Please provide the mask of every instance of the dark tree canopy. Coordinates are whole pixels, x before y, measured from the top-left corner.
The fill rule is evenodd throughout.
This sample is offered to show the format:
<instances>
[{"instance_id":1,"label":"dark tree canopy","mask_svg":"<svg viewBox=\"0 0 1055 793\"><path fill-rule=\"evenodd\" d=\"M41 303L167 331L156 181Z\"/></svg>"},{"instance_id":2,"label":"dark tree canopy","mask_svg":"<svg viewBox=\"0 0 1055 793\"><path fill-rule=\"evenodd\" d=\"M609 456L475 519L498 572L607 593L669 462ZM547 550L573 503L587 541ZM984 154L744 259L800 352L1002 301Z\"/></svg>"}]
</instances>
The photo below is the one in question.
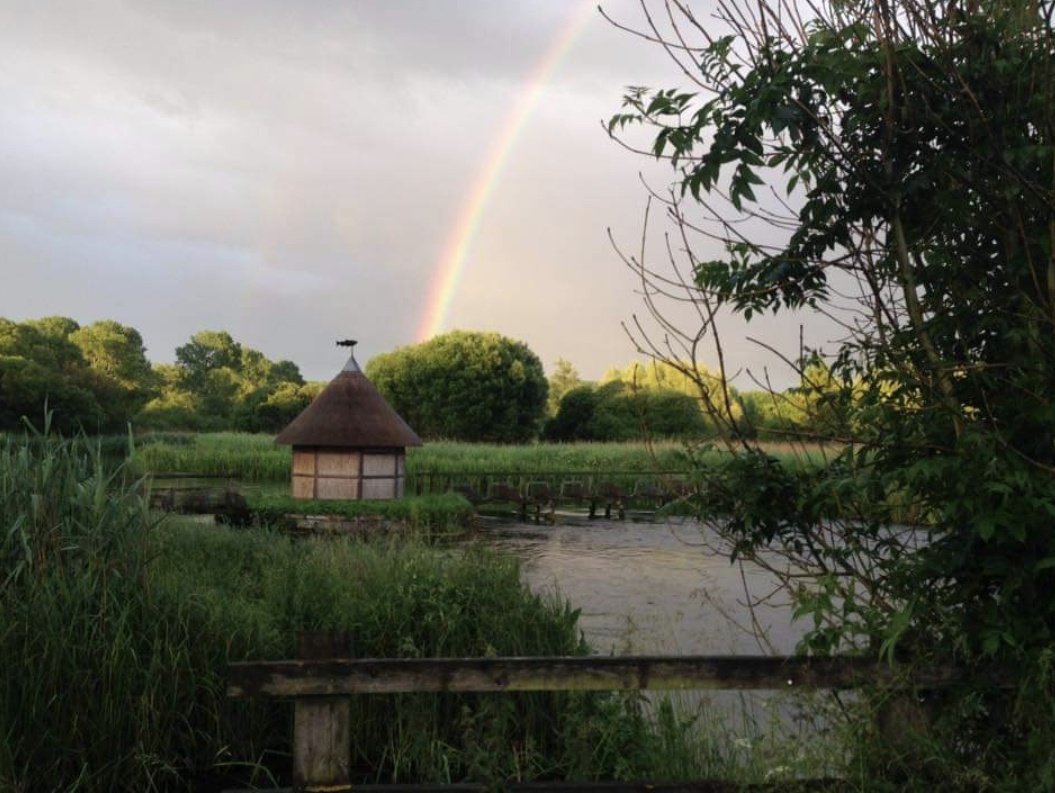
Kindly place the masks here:
<instances>
[{"instance_id":1,"label":"dark tree canopy","mask_svg":"<svg viewBox=\"0 0 1055 793\"><path fill-rule=\"evenodd\" d=\"M90 369L96 374L101 388L105 393L104 403L117 421L125 422L142 408L155 391L155 382L152 370L141 335L136 329L110 320L104 320L74 330L67 337L81 352Z\"/></svg>"},{"instance_id":2,"label":"dark tree canopy","mask_svg":"<svg viewBox=\"0 0 1055 793\"><path fill-rule=\"evenodd\" d=\"M172 429L177 430L236 429L271 432L279 430L310 402L319 389L305 382L296 365L289 361L272 362L260 352L244 346L222 331L202 331L177 350L178 365L150 365L140 332L110 319L83 326L67 317L49 317L17 323L0 317L0 430L20 428L23 417L39 427L43 421L46 404L53 417L51 426L60 431L121 431L131 422L136 429Z\"/></svg>"},{"instance_id":3,"label":"dark tree canopy","mask_svg":"<svg viewBox=\"0 0 1055 793\"><path fill-rule=\"evenodd\" d=\"M537 434L546 408L547 383L540 360L525 344L491 332L453 331L417 345L407 346L373 358L366 366L366 373L385 397L419 435L428 438L509 443L530 440Z\"/></svg>"},{"instance_id":4,"label":"dark tree canopy","mask_svg":"<svg viewBox=\"0 0 1055 793\"><path fill-rule=\"evenodd\" d=\"M176 365L172 367L157 367L157 374L164 384L160 397L147 405L140 419L148 426L167 429L234 429L258 432L277 432L308 405L319 389L306 384L297 366L286 360L273 362L262 353L237 341L228 332L211 330L195 333L188 343L176 348Z\"/></svg>"},{"instance_id":5,"label":"dark tree canopy","mask_svg":"<svg viewBox=\"0 0 1055 793\"><path fill-rule=\"evenodd\" d=\"M943 787L959 775L964 789L1049 789L1055 776L1050 680L1055 648L1055 177L1055 4L1049 1L846 0L799 4L765 0L747 5L719 2L716 17L695 15L679 1L646 18L646 36L664 41L689 89L632 89L610 131L641 125L651 130L650 155L669 160L675 170L675 187L654 196L667 210L689 277L665 277L627 256L647 286L643 293L661 328L654 341L638 322L634 333L641 349L663 359L676 347L694 355L704 336L716 341L722 310L748 319L761 312L823 311L844 329L828 348L794 355L803 384L797 395L816 407L817 427L843 448L822 470L790 471L754 443L729 406L733 396L699 385L714 418L728 429L730 456L703 471L709 499L704 508L719 524L736 556L793 565L798 613L813 620L805 645L812 653L856 649L926 663L955 663L973 675L964 695L948 708L947 743L928 754L933 784ZM698 309L701 326L678 330L656 308L655 297L673 286ZM1018 682L1016 706L991 686L994 667ZM891 527L908 516L921 523L909 535Z\"/></svg>"},{"instance_id":6,"label":"dark tree canopy","mask_svg":"<svg viewBox=\"0 0 1055 793\"><path fill-rule=\"evenodd\" d=\"M17 428L24 417L37 424L42 422L46 406L55 416L54 427L63 430L84 429L91 432L118 428L130 415L130 405L124 400L121 386L103 371L93 369L71 337L80 327L72 320L61 316L19 323L0 318L0 427Z\"/></svg>"},{"instance_id":7,"label":"dark tree canopy","mask_svg":"<svg viewBox=\"0 0 1055 793\"><path fill-rule=\"evenodd\" d=\"M600 386L586 385L576 387L567 392L560 402L556 415L545 424L544 439L556 441L631 441L658 438L673 438L687 441L701 438L709 428L696 399L684 393L664 388L635 388L621 381L613 381Z\"/></svg>"},{"instance_id":8,"label":"dark tree canopy","mask_svg":"<svg viewBox=\"0 0 1055 793\"><path fill-rule=\"evenodd\" d=\"M46 408L54 414L54 429L64 431L108 429L105 424L103 411L97 394L87 386L87 377L72 377L22 356L0 354L0 429L19 429L24 417L36 426L42 426Z\"/></svg>"}]
</instances>

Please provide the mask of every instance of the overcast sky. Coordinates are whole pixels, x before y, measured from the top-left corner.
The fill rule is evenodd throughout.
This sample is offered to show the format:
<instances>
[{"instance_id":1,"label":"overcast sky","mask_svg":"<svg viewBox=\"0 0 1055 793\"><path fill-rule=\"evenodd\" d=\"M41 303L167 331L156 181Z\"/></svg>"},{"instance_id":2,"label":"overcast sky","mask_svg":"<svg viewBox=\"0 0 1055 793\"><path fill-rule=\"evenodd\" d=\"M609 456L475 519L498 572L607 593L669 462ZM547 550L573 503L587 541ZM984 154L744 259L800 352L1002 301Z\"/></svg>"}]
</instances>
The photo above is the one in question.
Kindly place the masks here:
<instances>
[{"instance_id":1,"label":"overcast sky","mask_svg":"<svg viewBox=\"0 0 1055 793\"><path fill-rule=\"evenodd\" d=\"M140 329L154 361L171 361L174 349L198 329L223 329L272 358L291 358L312 379L329 379L344 361L333 340L349 336L360 339L360 360L417 340L438 267L487 157L544 59L584 6L571 0L296 0L77 0L6 0L0 9L0 315L17 320L61 313L85 323L108 317ZM677 86L679 74L659 49L615 29L594 11L551 73L518 134L482 212L444 328L496 330L527 342L549 368L563 356L590 378L636 357L619 324L641 308L634 279L611 249L606 228L629 247L638 245L645 199L641 176L662 187L668 172L612 143L600 128L630 84ZM769 357L734 328L728 341L734 366L760 367ZM794 354L799 320L748 329ZM642 20L636 2L602 2L607 12L633 26Z\"/></svg>"}]
</instances>

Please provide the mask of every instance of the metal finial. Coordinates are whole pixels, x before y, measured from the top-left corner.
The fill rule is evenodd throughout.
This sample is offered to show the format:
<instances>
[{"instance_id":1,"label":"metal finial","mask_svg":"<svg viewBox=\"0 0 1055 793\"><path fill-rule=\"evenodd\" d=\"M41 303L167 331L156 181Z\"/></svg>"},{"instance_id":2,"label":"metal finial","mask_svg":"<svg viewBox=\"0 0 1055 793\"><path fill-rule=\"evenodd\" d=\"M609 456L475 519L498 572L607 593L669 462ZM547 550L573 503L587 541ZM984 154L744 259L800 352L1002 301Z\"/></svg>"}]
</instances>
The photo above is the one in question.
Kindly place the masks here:
<instances>
[{"instance_id":1,"label":"metal finial","mask_svg":"<svg viewBox=\"0 0 1055 793\"><path fill-rule=\"evenodd\" d=\"M337 346L353 348L357 344L357 340L348 339L343 340L338 340L336 343Z\"/></svg>"}]
</instances>

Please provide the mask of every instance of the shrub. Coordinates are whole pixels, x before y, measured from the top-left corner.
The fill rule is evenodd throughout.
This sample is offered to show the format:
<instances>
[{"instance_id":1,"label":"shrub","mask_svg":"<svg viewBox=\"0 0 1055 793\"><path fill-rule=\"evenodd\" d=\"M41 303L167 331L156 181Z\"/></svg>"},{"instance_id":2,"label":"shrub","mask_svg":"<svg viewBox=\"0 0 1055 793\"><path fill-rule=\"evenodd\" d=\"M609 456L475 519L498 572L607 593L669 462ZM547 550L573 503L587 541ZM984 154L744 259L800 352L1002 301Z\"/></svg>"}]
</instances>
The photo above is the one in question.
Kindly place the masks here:
<instances>
[{"instance_id":1,"label":"shrub","mask_svg":"<svg viewBox=\"0 0 1055 793\"><path fill-rule=\"evenodd\" d=\"M548 385L539 359L525 344L494 333L455 331L434 338L422 344L404 347L374 358L367 364L366 374L398 413L424 438L512 443L525 441L536 437L545 411Z\"/></svg>"}]
</instances>

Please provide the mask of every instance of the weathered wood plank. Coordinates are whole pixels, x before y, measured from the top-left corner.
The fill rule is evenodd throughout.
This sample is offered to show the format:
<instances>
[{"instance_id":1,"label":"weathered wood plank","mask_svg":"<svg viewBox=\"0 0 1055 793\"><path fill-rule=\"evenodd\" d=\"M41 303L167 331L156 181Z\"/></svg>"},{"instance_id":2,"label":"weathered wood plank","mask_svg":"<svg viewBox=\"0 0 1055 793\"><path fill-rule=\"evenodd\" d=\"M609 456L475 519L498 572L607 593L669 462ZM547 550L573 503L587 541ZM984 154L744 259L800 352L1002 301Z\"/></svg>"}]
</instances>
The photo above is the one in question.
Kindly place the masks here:
<instances>
[{"instance_id":1,"label":"weathered wood plank","mask_svg":"<svg viewBox=\"0 0 1055 793\"><path fill-rule=\"evenodd\" d=\"M841 793L847 789L845 781L825 779L808 779L804 780L785 780L753 784L714 780L702 780L670 783L633 782L536 782L507 784L505 790L509 793L540 793L544 791L556 793L816 793L837 791Z\"/></svg>"},{"instance_id":2,"label":"weathered wood plank","mask_svg":"<svg viewBox=\"0 0 1055 793\"><path fill-rule=\"evenodd\" d=\"M394 784L360 784L328 787L323 789L327 793L490 793L495 789L484 784L462 783L440 784L412 783L396 783ZM263 793L261 789L228 789L221 793ZM292 788L270 788L266 789L266 793L299 793ZM308 786L303 793L313 793L312 787Z\"/></svg>"},{"instance_id":3,"label":"weathered wood plank","mask_svg":"<svg viewBox=\"0 0 1055 793\"><path fill-rule=\"evenodd\" d=\"M459 659L373 659L234 663L229 666L229 697L264 696L287 697L348 695L372 693L546 691L590 690L603 691L702 689L722 690L837 689L904 683L931 689L944 687L959 680L959 672L951 667L916 671L906 680L906 671L868 659L852 657L810 658L794 656L627 656L619 657L558 657Z\"/></svg>"},{"instance_id":4,"label":"weathered wood plank","mask_svg":"<svg viewBox=\"0 0 1055 793\"><path fill-rule=\"evenodd\" d=\"M630 793L817 793L846 790L846 783L840 780L808 779L751 784L706 780L675 783L625 782L570 782L554 781L523 783L508 783L502 788L509 793ZM447 785L419 784L369 784L328 788L326 793L487 793L495 787L482 784L456 783ZM292 788L276 788L268 793L295 793ZM251 793L247 790L229 790L224 793Z\"/></svg>"},{"instance_id":5,"label":"weathered wood plank","mask_svg":"<svg viewBox=\"0 0 1055 793\"><path fill-rule=\"evenodd\" d=\"M349 785L351 778L351 729L350 700L344 696L314 696L297 699L294 704L293 757L293 781L296 788L305 789L315 786L336 787ZM306 661L319 658L350 657L352 653L352 643L349 634L301 632L298 636L298 656Z\"/></svg>"}]
</instances>

